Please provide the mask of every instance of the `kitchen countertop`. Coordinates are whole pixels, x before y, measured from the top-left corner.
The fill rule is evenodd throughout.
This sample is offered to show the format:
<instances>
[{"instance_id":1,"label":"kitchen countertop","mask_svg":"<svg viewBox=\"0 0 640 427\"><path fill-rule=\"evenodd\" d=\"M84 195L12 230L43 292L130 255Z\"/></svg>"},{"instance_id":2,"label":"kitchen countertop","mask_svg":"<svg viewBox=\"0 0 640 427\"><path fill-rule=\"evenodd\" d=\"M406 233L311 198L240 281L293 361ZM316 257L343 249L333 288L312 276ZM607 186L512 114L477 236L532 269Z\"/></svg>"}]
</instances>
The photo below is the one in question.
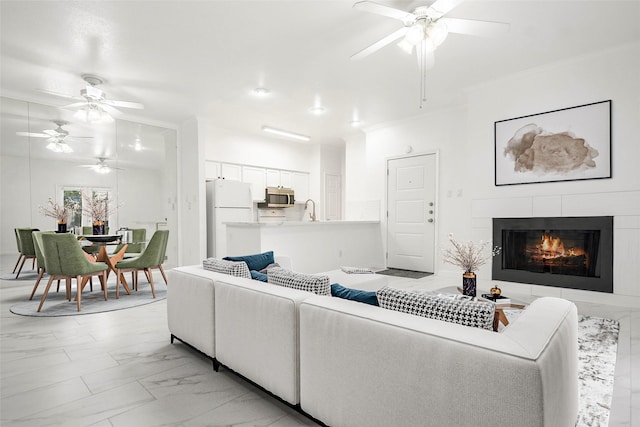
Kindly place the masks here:
<instances>
[{"instance_id":1,"label":"kitchen countertop","mask_svg":"<svg viewBox=\"0 0 640 427\"><path fill-rule=\"evenodd\" d=\"M333 225L345 225L368 224L379 224L381 221L367 220L337 220L335 221L290 221L268 222L226 222L226 226L233 226L256 227L263 226L267 227L284 226L310 226Z\"/></svg>"}]
</instances>

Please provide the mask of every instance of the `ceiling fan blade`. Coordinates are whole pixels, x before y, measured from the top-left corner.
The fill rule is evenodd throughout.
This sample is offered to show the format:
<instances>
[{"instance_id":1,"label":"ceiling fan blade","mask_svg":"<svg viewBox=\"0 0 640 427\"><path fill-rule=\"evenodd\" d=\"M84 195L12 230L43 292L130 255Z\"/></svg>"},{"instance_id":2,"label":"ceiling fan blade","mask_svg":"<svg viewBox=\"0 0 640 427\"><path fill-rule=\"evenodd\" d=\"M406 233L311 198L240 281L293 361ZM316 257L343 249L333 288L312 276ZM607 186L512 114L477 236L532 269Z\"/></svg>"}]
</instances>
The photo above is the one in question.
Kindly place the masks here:
<instances>
[{"instance_id":1,"label":"ceiling fan blade","mask_svg":"<svg viewBox=\"0 0 640 427\"><path fill-rule=\"evenodd\" d=\"M16 132L16 135L29 137L44 138L48 138L51 136L50 135L42 133L21 132L20 132Z\"/></svg>"},{"instance_id":2,"label":"ceiling fan blade","mask_svg":"<svg viewBox=\"0 0 640 427\"><path fill-rule=\"evenodd\" d=\"M79 102L66 105L61 107L62 108L78 108L83 107L89 103L86 101L82 101L84 102Z\"/></svg>"},{"instance_id":3,"label":"ceiling fan blade","mask_svg":"<svg viewBox=\"0 0 640 427\"><path fill-rule=\"evenodd\" d=\"M485 21L474 20L454 18L443 18L438 21L446 24L448 32L485 37L491 37L509 32L510 24L506 23Z\"/></svg>"},{"instance_id":4,"label":"ceiling fan blade","mask_svg":"<svg viewBox=\"0 0 640 427\"><path fill-rule=\"evenodd\" d=\"M125 101L107 100L103 100L102 103L105 104L116 107L128 108L139 109L144 109L144 105L140 103L131 102Z\"/></svg>"},{"instance_id":5,"label":"ceiling fan blade","mask_svg":"<svg viewBox=\"0 0 640 427\"><path fill-rule=\"evenodd\" d=\"M47 94L65 98L70 99L79 100L83 100L84 98L77 96L67 94L48 90L44 89L35 89L39 92L41 92Z\"/></svg>"},{"instance_id":6,"label":"ceiling fan blade","mask_svg":"<svg viewBox=\"0 0 640 427\"><path fill-rule=\"evenodd\" d=\"M74 136L70 135L65 138L69 140L87 139L92 139L95 137L89 136Z\"/></svg>"},{"instance_id":7,"label":"ceiling fan blade","mask_svg":"<svg viewBox=\"0 0 640 427\"><path fill-rule=\"evenodd\" d=\"M417 17L412 13L393 8L370 1L361 1L355 3L353 7L364 11L372 13L397 19L404 22L409 21L414 21Z\"/></svg>"},{"instance_id":8,"label":"ceiling fan blade","mask_svg":"<svg viewBox=\"0 0 640 427\"><path fill-rule=\"evenodd\" d=\"M119 116L123 115L123 113L117 109L103 102L104 103L100 103L101 107L108 113L114 116Z\"/></svg>"},{"instance_id":9,"label":"ceiling fan blade","mask_svg":"<svg viewBox=\"0 0 640 427\"><path fill-rule=\"evenodd\" d=\"M432 4L427 10L427 15L435 20L441 17L450 11L465 0L438 0Z\"/></svg>"},{"instance_id":10,"label":"ceiling fan blade","mask_svg":"<svg viewBox=\"0 0 640 427\"><path fill-rule=\"evenodd\" d=\"M398 39L404 36L408 30L408 27L403 27L380 40L367 47L356 53L350 57L353 60L361 59L376 51Z\"/></svg>"},{"instance_id":11,"label":"ceiling fan blade","mask_svg":"<svg viewBox=\"0 0 640 427\"><path fill-rule=\"evenodd\" d=\"M49 136L52 137L62 136L63 135L54 130L44 130L43 132Z\"/></svg>"}]
</instances>

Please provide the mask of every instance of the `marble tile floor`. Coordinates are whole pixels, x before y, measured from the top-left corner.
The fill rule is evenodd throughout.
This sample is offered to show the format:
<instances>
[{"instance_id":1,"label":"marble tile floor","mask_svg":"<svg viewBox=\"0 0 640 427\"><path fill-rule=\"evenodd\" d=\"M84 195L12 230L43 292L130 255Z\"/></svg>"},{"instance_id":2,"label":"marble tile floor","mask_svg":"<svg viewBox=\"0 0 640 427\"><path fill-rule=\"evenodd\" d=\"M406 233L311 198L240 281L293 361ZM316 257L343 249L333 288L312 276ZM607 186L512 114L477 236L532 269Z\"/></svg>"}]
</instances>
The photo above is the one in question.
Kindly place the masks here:
<instances>
[{"instance_id":1,"label":"marble tile floor","mask_svg":"<svg viewBox=\"0 0 640 427\"><path fill-rule=\"evenodd\" d=\"M211 361L180 343L170 344L166 315L166 301L114 312L58 318L41 318L17 316L8 311L11 305L28 297L33 284L29 281L0 280L0 425L5 426L38 426L51 425L107 427L112 426L305 426L317 424L223 368L219 373L212 372ZM640 308L628 308L588 303L577 303L580 314L613 318L621 323L610 426L640 426ZM434 289L443 284L433 277L416 280L393 277L391 283L397 287ZM10 272L15 261L15 256L1 256L0 261L0 275Z\"/></svg>"}]
</instances>

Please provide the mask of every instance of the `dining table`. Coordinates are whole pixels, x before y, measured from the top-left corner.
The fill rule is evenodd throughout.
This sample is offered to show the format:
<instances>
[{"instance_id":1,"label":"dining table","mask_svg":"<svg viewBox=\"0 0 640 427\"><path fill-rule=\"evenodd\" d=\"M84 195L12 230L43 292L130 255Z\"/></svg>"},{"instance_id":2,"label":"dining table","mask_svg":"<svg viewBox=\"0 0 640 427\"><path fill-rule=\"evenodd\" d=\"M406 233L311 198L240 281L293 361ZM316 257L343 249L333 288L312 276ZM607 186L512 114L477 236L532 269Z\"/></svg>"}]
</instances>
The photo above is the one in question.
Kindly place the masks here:
<instances>
[{"instance_id":1,"label":"dining table","mask_svg":"<svg viewBox=\"0 0 640 427\"><path fill-rule=\"evenodd\" d=\"M107 266L107 279L111 270L117 274L116 268L116 264L123 259L128 246L125 242L117 252L109 253L106 247L121 245L121 235L84 235L79 237L79 241L85 251L85 255L89 261L96 262L104 262ZM120 281L129 296L131 291L123 274ZM82 290L90 278L86 278L82 280L81 289ZM91 247L91 253L87 252L86 247Z\"/></svg>"}]
</instances>

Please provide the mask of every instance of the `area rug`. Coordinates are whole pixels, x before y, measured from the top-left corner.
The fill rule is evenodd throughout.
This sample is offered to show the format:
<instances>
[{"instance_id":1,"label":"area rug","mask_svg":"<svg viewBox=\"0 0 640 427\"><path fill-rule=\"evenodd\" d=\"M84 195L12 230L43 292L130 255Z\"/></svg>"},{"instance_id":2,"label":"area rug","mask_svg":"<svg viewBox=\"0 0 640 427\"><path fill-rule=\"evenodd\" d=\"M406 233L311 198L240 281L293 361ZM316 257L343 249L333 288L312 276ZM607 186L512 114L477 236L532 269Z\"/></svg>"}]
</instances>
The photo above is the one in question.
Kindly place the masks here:
<instances>
[{"instance_id":1,"label":"area rug","mask_svg":"<svg viewBox=\"0 0 640 427\"><path fill-rule=\"evenodd\" d=\"M18 315L40 317L50 317L84 315L126 309L152 303L166 299L166 285L162 282L155 284L156 299L152 298L151 289L147 283L140 283L138 291L131 290L131 295L127 295L121 288L120 298L116 299L114 287L110 288L108 292L108 300L106 301L98 286L94 287L94 291L90 292L86 288L82 295L81 312L77 312L77 305L75 301L75 289L72 293L73 297L71 301L66 300L63 283L58 293L53 285L44 303L41 312L36 312L43 292L37 292L32 301L27 299L29 295L25 295L25 300L10 307L11 312Z\"/></svg>"},{"instance_id":2,"label":"area rug","mask_svg":"<svg viewBox=\"0 0 640 427\"><path fill-rule=\"evenodd\" d=\"M397 277L401 277L414 279L418 279L432 275L434 273L421 272L408 270L396 269L388 269L384 270L375 272L379 274Z\"/></svg>"},{"instance_id":3,"label":"area rug","mask_svg":"<svg viewBox=\"0 0 640 427\"><path fill-rule=\"evenodd\" d=\"M29 280L35 282L38 275L37 271L29 269L24 268L20 273L18 278L16 278L16 273L7 273L0 275L0 280Z\"/></svg>"},{"instance_id":4,"label":"area rug","mask_svg":"<svg viewBox=\"0 0 640 427\"><path fill-rule=\"evenodd\" d=\"M578 333L579 402L577 427L608 427L610 409L612 401L615 368L619 330L619 322L609 319L595 317L579 316Z\"/></svg>"}]
</instances>

